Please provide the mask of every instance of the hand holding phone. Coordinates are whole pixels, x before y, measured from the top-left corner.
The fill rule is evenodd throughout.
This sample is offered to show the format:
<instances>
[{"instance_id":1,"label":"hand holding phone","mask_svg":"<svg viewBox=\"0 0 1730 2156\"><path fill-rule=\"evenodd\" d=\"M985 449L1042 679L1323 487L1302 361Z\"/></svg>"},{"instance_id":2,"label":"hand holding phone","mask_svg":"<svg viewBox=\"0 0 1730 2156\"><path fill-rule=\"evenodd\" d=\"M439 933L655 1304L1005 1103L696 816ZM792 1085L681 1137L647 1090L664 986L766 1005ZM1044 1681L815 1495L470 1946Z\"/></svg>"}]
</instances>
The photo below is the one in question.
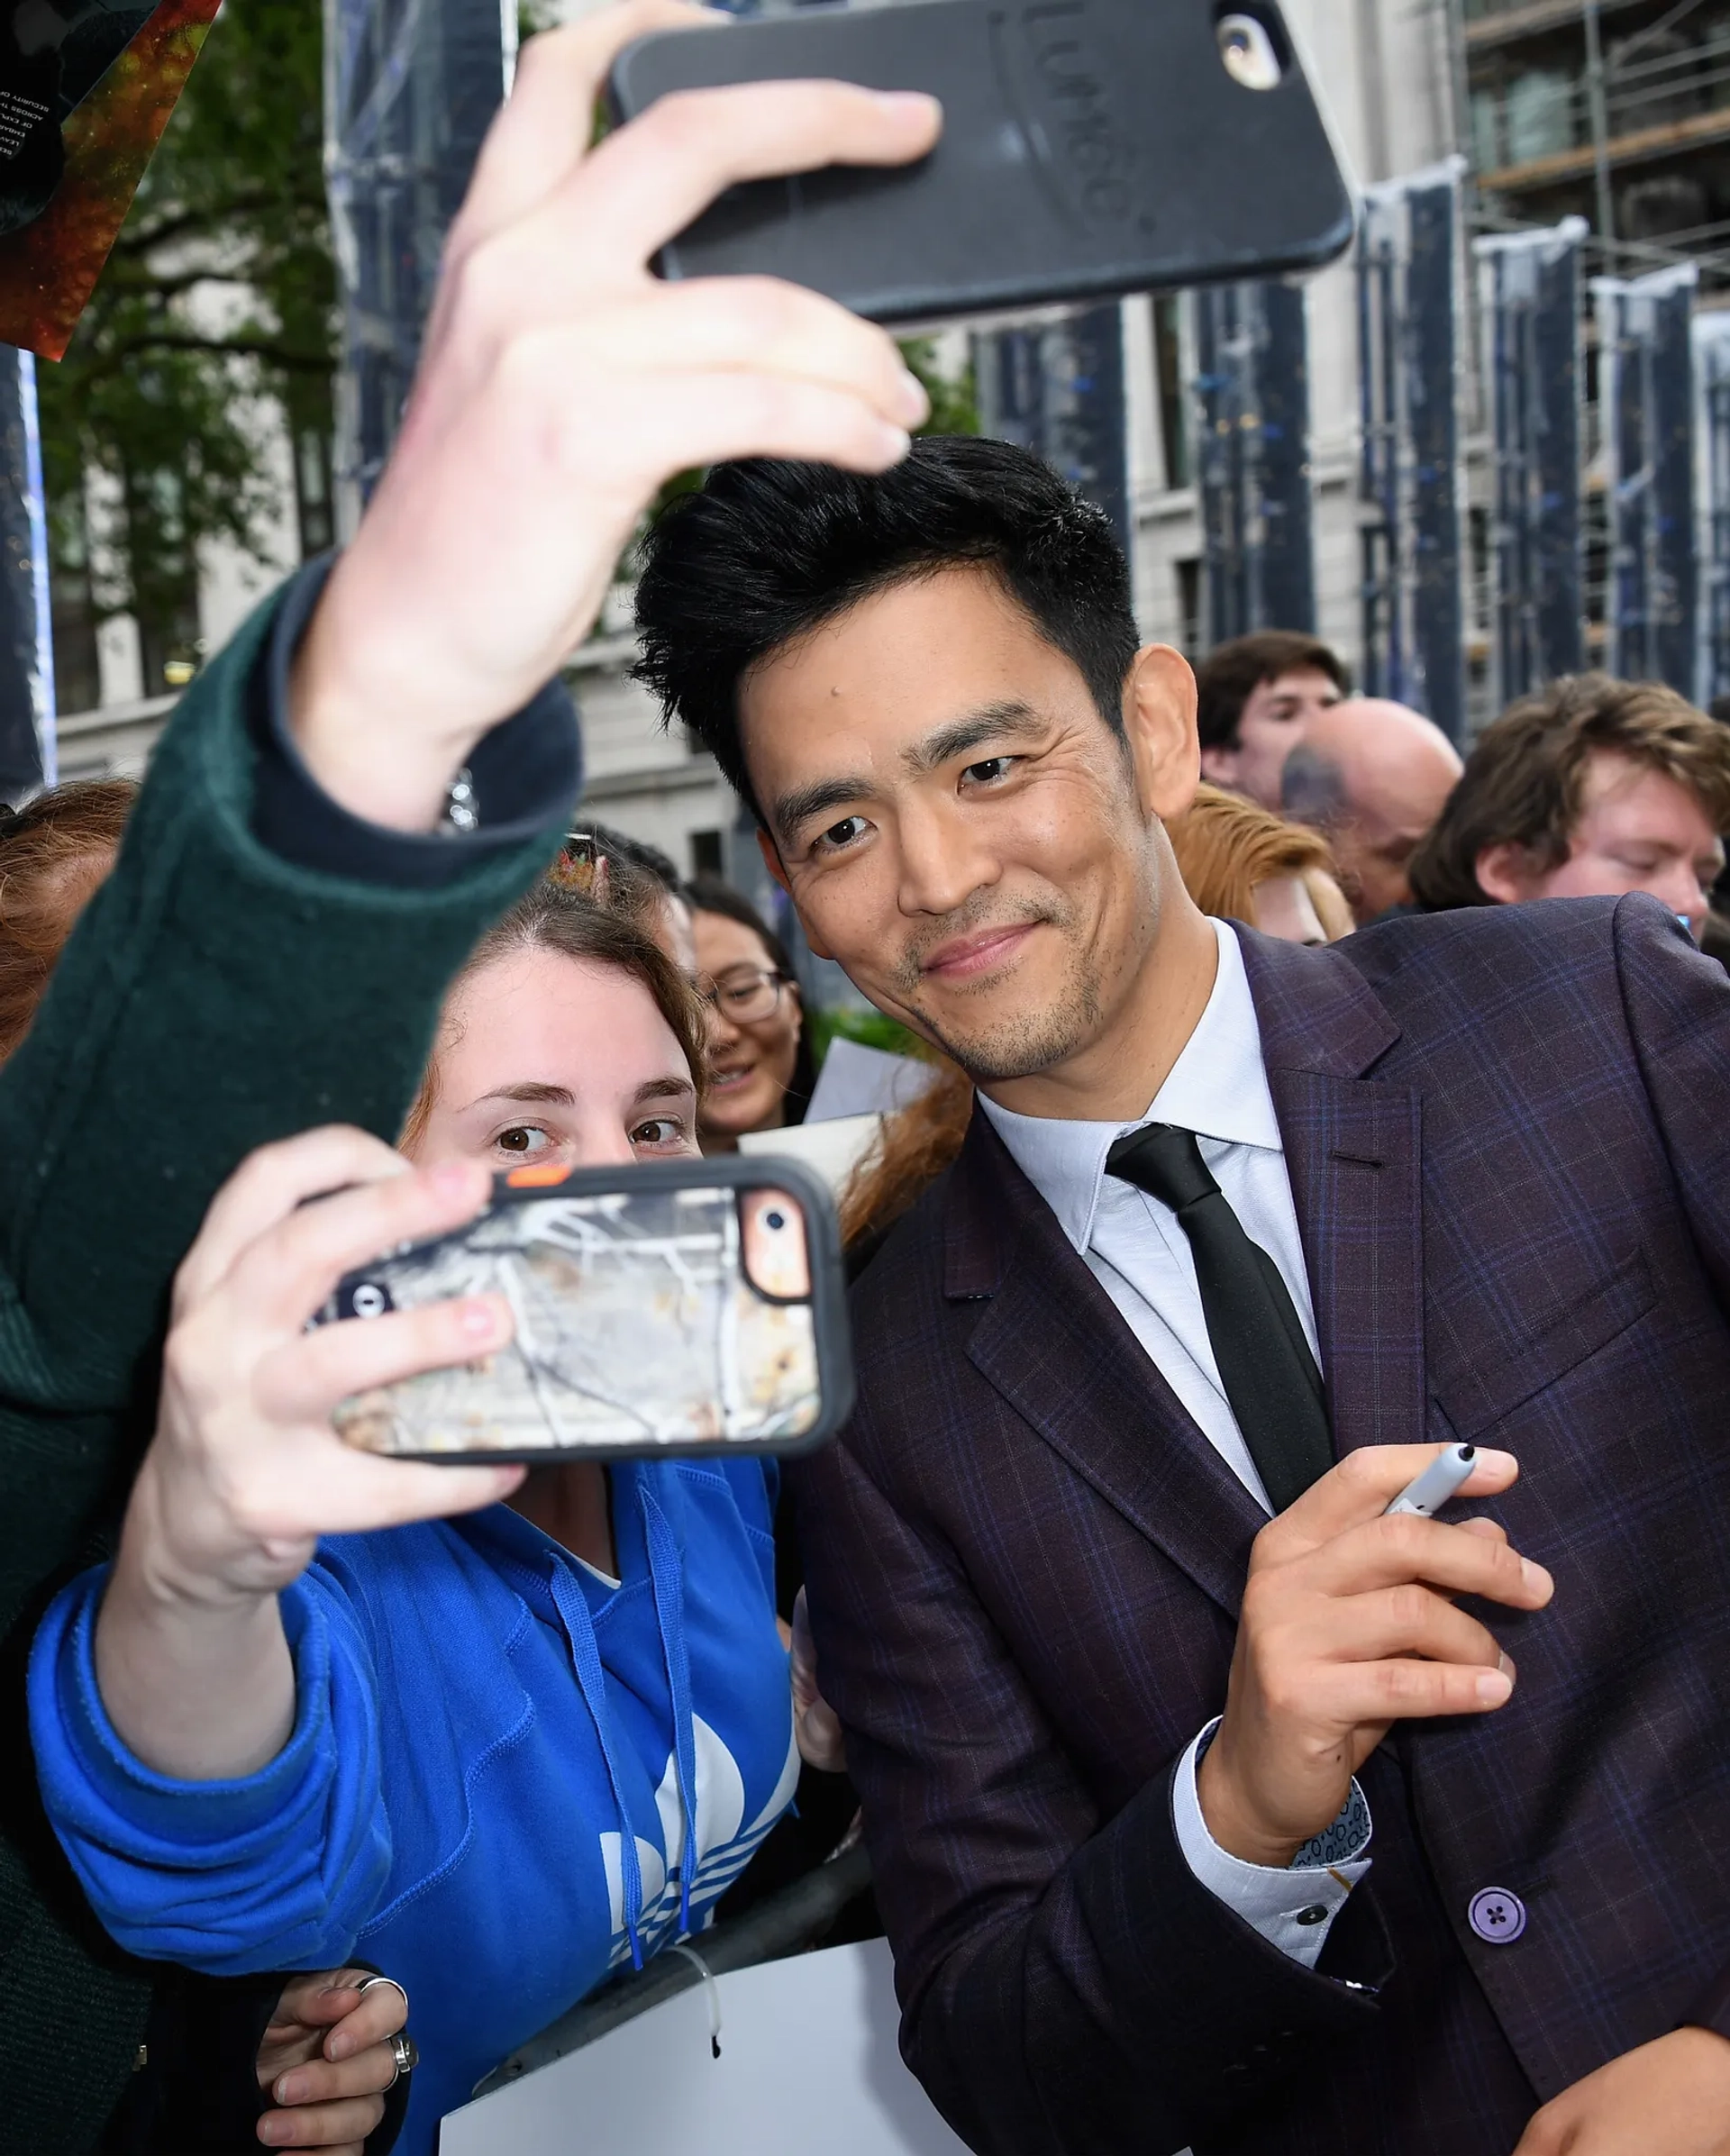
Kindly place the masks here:
<instances>
[{"instance_id":1,"label":"hand holding phone","mask_svg":"<svg viewBox=\"0 0 1730 2156\"><path fill-rule=\"evenodd\" d=\"M708 289L658 285L647 268L653 252L732 182L846 156L860 164L922 155L940 123L928 99L883 98L841 83L765 83L683 100L591 146L593 109L615 52L630 40L683 23L687 42L719 45L734 34L711 14L663 0L634 0L529 40L449 237L405 424L353 540L339 555L298 652L290 687L294 738L317 784L350 812L393 829L428 831L443 816L451 780L482 734L542 689L588 630L644 508L676 471L745 455L803 458L873 472L897 462L928 406L888 337L815 296L753 278Z\"/></svg>"}]
</instances>

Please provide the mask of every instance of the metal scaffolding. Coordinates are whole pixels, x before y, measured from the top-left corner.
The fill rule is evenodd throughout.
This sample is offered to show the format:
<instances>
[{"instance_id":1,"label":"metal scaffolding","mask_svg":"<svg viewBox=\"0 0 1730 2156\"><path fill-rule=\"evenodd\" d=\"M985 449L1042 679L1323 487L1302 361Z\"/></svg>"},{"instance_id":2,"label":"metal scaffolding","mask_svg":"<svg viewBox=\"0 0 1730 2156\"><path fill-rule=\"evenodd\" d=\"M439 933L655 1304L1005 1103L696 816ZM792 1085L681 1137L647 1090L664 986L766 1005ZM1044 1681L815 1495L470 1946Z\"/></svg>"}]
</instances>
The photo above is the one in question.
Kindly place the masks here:
<instances>
[{"instance_id":1,"label":"metal scaffolding","mask_svg":"<svg viewBox=\"0 0 1730 2156\"><path fill-rule=\"evenodd\" d=\"M1361 457L1361 470L1364 691L1406 702L1426 714L1457 741L1465 736L1466 705L1461 506L1463 498L1457 399L1461 158L1451 158L1440 166L1367 189L1358 257Z\"/></svg>"},{"instance_id":2,"label":"metal scaffolding","mask_svg":"<svg viewBox=\"0 0 1730 2156\"><path fill-rule=\"evenodd\" d=\"M1203 628L1209 644L1265 627L1315 632L1316 617L1306 305L1304 288L1280 280L1216 286L1195 293L1197 468L1203 542Z\"/></svg>"},{"instance_id":3,"label":"metal scaffolding","mask_svg":"<svg viewBox=\"0 0 1730 2156\"><path fill-rule=\"evenodd\" d=\"M343 362L338 379L336 469L340 527L347 536L383 467L410 387L446 232L463 196L482 138L508 86L516 46L516 0L324 0L326 177L344 316Z\"/></svg>"},{"instance_id":4,"label":"metal scaffolding","mask_svg":"<svg viewBox=\"0 0 1730 2156\"><path fill-rule=\"evenodd\" d=\"M976 335L972 343L981 427L985 434L1022 445L1043 458L1110 515L1126 551L1134 545L1127 465L1122 314L1115 301Z\"/></svg>"},{"instance_id":5,"label":"metal scaffolding","mask_svg":"<svg viewBox=\"0 0 1730 2156\"><path fill-rule=\"evenodd\" d=\"M1618 677L1663 680L1687 696L1694 694L1697 660L1692 387L1689 321L1698 270L1689 261L1630 279L1593 279L1598 343L1598 387L1611 522L1608 669Z\"/></svg>"},{"instance_id":6,"label":"metal scaffolding","mask_svg":"<svg viewBox=\"0 0 1730 2156\"><path fill-rule=\"evenodd\" d=\"M44 496L38 420L34 358L28 352L0 345L0 800L14 804L56 778L55 711Z\"/></svg>"},{"instance_id":7,"label":"metal scaffolding","mask_svg":"<svg viewBox=\"0 0 1730 2156\"><path fill-rule=\"evenodd\" d=\"M1494 477L1494 512L1490 551L1491 687L1495 709L1585 662L1584 558L1581 481L1582 391L1580 316L1582 243L1589 229L1583 218L1571 217L1551 229L1481 238L1474 242Z\"/></svg>"}]
</instances>

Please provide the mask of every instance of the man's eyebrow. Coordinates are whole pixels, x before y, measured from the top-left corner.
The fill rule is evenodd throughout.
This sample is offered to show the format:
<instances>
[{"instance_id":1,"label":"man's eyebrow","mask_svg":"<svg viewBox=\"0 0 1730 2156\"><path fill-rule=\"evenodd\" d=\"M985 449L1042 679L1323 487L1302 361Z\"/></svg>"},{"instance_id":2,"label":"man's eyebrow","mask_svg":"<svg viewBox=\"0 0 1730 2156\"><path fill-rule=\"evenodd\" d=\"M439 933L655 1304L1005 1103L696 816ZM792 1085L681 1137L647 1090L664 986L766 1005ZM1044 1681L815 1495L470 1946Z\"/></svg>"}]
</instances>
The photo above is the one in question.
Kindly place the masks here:
<instances>
[{"instance_id":1,"label":"man's eyebrow","mask_svg":"<svg viewBox=\"0 0 1730 2156\"><path fill-rule=\"evenodd\" d=\"M912 774L923 776L988 740L1004 737L1024 738L1044 733L1047 724L1046 718L1021 699L1003 699L947 723L902 752L902 762Z\"/></svg>"},{"instance_id":2,"label":"man's eyebrow","mask_svg":"<svg viewBox=\"0 0 1730 2156\"><path fill-rule=\"evenodd\" d=\"M777 798L770 807L770 820L777 832L785 836L816 817L869 795L870 782L862 777L840 777L793 789Z\"/></svg>"},{"instance_id":3,"label":"man's eyebrow","mask_svg":"<svg viewBox=\"0 0 1730 2156\"><path fill-rule=\"evenodd\" d=\"M987 740L1005 737L1029 737L1044 732L1047 721L1030 705L1019 699L1004 699L949 722L902 751L901 762L915 776L926 774ZM785 835L816 817L870 796L875 790L872 781L861 775L819 780L778 797L771 808L771 822Z\"/></svg>"}]
</instances>

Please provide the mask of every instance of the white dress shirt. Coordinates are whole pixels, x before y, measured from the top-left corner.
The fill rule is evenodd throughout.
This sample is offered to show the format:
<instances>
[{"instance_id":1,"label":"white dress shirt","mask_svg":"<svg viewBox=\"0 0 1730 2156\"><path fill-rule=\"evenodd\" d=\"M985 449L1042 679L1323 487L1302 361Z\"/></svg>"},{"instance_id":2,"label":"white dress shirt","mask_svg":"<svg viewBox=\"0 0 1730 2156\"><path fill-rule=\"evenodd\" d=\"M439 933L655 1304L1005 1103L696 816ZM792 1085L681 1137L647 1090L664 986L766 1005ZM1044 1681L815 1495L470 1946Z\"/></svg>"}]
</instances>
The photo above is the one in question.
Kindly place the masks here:
<instances>
[{"instance_id":1,"label":"white dress shirt","mask_svg":"<svg viewBox=\"0 0 1730 2156\"><path fill-rule=\"evenodd\" d=\"M1319 1366L1319 1345L1292 1195L1240 945L1225 923L1213 922L1220 952L1216 981L1201 1018L1144 1116L1123 1124L1022 1116L979 1096L980 1106L1188 1413L1261 1508L1270 1511L1266 1493L1225 1393L1211 1347L1189 1242L1172 1210L1124 1179L1105 1174L1106 1155L1117 1137L1153 1121L1196 1132L1204 1160L1247 1233L1275 1260ZM1196 1791L1196 1758L1212 1726L1189 1746L1173 1788L1179 1845L1197 1877L1280 1950L1313 1968L1336 1912L1368 1866L1369 1814L1358 1789L1326 1837L1332 1855L1348 1822L1360 1830L1344 1838L1350 1853L1322 1863L1307 1847L1288 1870L1249 1865L1218 1847L1206 1830Z\"/></svg>"}]
</instances>

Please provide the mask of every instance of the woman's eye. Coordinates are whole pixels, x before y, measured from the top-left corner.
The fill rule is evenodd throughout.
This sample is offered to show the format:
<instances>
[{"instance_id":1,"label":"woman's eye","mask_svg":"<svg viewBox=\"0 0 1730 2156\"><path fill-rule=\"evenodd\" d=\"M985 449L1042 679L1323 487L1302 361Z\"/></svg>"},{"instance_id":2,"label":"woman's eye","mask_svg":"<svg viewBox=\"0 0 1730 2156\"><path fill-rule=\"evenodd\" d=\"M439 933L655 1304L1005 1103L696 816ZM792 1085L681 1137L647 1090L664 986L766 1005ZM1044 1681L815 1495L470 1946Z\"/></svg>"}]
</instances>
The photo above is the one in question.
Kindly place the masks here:
<instances>
[{"instance_id":1,"label":"woman's eye","mask_svg":"<svg viewBox=\"0 0 1730 2156\"><path fill-rule=\"evenodd\" d=\"M840 850L856 842L870 827L862 816L853 815L842 820L823 832L816 842L818 848L827 851Z\"/></svg>"},{"instance_id":2,"label":"woman's eye","mask_svg":"<svg viewBox=\"0 0 1730 2156\"><path fill-rule=\"evenodd\" d=\"M635 1127L629 1134L633 1146L639 1148L663 1147L680 1143L684 1136L683 1125L676 1118L662 1117L650 1119Z\"/></svg>"},{"instance_id":3,"label":"woman's eye","mask_svg":"<svg viewBox=\"0 0 1730 2156\"><path fill-rule=\"evenodd\" d=\"M1002 755L977 762L965 768L963 777L976 783L989 784L1007 776L1017 760L1011 755Z\"/></svg>"},{"instance_id":4,"label":"woman's eye","mask_svg":"<svg viewBox=\"0 0 1730 2156\"><path fill-rule=\"evenodd\" d=\"M497 1134L494 1142L497 1150L518 1156L532 1155L544 1150L551 1142L548 1133L533 1126L513 1126Z\"/></svg>"}]
</instances>

